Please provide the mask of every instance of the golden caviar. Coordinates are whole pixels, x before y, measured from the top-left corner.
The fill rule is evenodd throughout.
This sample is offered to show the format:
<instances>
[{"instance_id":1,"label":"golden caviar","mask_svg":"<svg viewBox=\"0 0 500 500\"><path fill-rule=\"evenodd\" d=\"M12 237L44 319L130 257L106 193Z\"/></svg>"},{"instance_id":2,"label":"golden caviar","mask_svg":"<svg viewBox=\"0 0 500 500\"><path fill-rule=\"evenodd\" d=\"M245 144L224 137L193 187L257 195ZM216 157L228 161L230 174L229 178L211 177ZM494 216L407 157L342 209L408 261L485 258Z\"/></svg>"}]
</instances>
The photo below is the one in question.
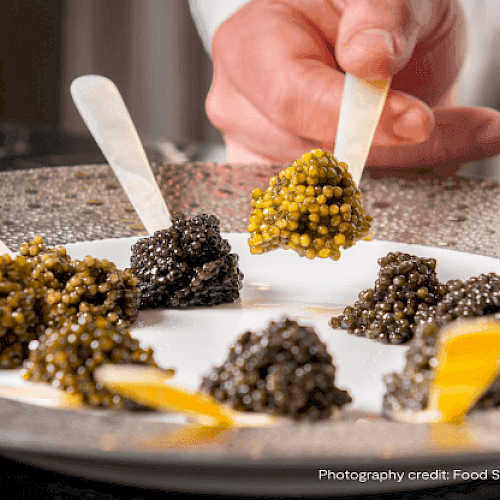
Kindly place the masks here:
<instances>
[{"instance_id":1,"label":"golden caviar","mask_svg":"<svg viewBox=\"0 0 500 500\"><path fill-rule=\"evenodd\" d=\"M0 256L0 368L19 368L28 356L30 342L39 339L47 328L56 329L79 314L88 314L94 317L103 317L113 325L119 320L128 327L137 319L141 294L136 277L130 269L120 270L113 263L88 256L81 260L73 260L68 256L65 247L46 248L42 238L39 234L32 241L24 243L19 247L19 255L15 257L7 255Z\"/></svg>"},{"instance_id":2,"label":"golden caviar","mask_svg":"<svg viewBox=\"0 0 500 500\"><path fill-rule=\"evenodd\" d=\"M137 364L157 367L152 348L142 349L138 340L133 338L127 329L127 322L121 319L117 315L95 316L87 312L78 312L75 316L67 318L56 327L47 327L39 338L31 341L29 345L29 358L25 361L20 375L26 380L37 382L44 382L71 394L80 395L84 403L90 406L117 409L136 409L137 405L123 397L106 389L94 379L94 371L104 364Z\"/></svg>"},{"instance_id":3,"label":"golden caviar","mask_svg":"<svg viewBox=\"0 0 500 500\"><path fill-rule=\"evenodd\" d=\"M329 153L315 148L270 179L266 191L257 188L252 191L250 220L247 228L250 235L248 242L252 254L260 254L278 249L292 249L300 255L310 259L318 257L339 260L342 249L346 249L354 245L358 240L366 238L370 233L372 218L364 212L361 202L361 194L347 169L347 164L338 161Z\"/></svg>"}]
</instances>

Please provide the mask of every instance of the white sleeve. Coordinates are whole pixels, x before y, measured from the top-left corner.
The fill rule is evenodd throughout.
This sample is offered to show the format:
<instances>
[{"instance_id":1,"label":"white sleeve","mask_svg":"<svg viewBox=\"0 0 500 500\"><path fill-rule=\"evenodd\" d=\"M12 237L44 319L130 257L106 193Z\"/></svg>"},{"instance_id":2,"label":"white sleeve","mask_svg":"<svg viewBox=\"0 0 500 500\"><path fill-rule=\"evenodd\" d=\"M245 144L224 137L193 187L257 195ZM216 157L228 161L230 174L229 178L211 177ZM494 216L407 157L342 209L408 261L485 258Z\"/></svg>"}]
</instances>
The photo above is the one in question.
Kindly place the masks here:
<instances>
[{"instance_id":1,"label":"white sleeve","mask_svg":"<svg viewBox=\"0 0 500 500\"><path fill-rule=\"evenodd\" d=\"M461 75L459 91L459 104L469 106L486 106L500 110L500 55L497 49L500 43L500 13L498 0L461 0L470 25L469 38L470 56L467 60ZM468 168L461 175L473 177L500 179L500 155L484 160L470 163Z\"/></svg>"},{"instance_id":2,"label":"white sleeve","mask_svg":"<svg viewBox=\"0 0 500 500\"><path fill-rule=\"evenodd\" d=\"M212 55L212 39L217 29L222 23L243 6L251 0L189 0L189 4L192 17L195 23L201 39L208 54Z\"/></svg>"}]
</instances>

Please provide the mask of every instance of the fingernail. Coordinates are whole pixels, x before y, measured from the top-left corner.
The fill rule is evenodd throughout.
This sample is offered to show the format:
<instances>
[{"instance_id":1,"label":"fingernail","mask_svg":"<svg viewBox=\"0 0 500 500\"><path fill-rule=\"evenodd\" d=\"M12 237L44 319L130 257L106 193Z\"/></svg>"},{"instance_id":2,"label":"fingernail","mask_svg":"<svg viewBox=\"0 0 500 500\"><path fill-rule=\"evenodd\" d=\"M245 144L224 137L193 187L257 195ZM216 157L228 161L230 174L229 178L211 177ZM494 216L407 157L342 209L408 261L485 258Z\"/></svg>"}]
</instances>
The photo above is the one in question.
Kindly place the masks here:
<instances>
[{"instance_id":1,"label":"fingernail","mask_svg":"<svg viewBox=\"0 0 500 500\"><path fill-rule=\"evenodd\" d=\"M393 120L393 131L394 135L405 140L409 140L415 142L421 142L427 138L427 121L421 112L416 109L410 109Z\"/></svg>"},{"instance_id":2,"label":"fingernail","mask_svg":"<svg viewBox=\"0 0 500 500\"><path fill-rule=\"evenodd\" d=\"M396 52L396 47L394 37L388 32L381 29L367 29L369 30L362 31L353 36L346 45L346 48L366 48L378 52L384 48L393 56Z\"/></svg>"}]
</instances>

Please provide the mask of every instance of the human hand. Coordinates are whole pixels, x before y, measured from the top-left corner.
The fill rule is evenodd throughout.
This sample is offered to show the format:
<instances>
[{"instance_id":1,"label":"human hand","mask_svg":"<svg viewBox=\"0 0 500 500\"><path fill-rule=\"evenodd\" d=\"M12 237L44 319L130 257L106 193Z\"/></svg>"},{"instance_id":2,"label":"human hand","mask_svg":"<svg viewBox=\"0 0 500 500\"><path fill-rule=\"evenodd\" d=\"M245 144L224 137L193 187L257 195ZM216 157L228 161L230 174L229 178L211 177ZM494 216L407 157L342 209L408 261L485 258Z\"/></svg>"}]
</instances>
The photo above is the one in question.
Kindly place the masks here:
<instances>
[{"instance_id":1,"label":"human hand","mask_svg":"<svg viewBox=\"0 0 500 500\"><path fill-rule=\"evenodd\" d=\"M500 153L500 113L487 108L450 106L449 101L466 54L466 26L463 12L456 0L252 0L220 26L213 39L214 79L205 105L211 122L224 133L230 162L288 163L314 147L333 151L345 72L364 78L380 78L393 75L392 84L367 163L377 169L426 169L436 175L452 175L467 161L481 159Z\"/></svg>"}]
</instances>

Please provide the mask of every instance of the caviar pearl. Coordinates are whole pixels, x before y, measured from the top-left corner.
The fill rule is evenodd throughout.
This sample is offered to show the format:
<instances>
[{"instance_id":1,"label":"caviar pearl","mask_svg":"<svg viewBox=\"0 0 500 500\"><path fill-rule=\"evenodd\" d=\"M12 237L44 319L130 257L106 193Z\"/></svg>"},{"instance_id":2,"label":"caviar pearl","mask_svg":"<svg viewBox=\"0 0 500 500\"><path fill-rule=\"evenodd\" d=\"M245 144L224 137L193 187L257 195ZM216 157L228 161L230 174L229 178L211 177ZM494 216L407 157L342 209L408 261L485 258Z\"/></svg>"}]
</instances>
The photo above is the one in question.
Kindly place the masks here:
<instances>
[{"instance_id":1,"label":"caviar pearl","mask_svg":"<svg viewBox=\"0 0 500 500\"><path fill-rule=\"evenodd\" d=\"M386 387L383 403L384 409L391 411L416 411L427 408L430 384L433 378L437 362L435 355L435 344L441 328L452 321L459 321L463 318L491 315L500 320L500 277L494 273L471 278L467 281L453 280L446 283L447 292L435 308L423 309L415 316L415 333L406 355L406 363L401 373L388 374L384 380ZM488 408L500 405L500 378L497 378L477 403L475 408Z\"/></svg>"},{"instance_id":2,"label":"caviar pearl","mask_svg":"<svg viewBox=\"0 0 500 500\"><path fill-rule=\"evenodd\" d=\"M138 405L102 387L94 378L94 371L104 363L121 364L136 364L156 366L152 348L142 349L138 341L131 336L126 327L126 322L116 317L112 319L87 313L78 313L74 318L68 318L56 327L48 327L38 340L32 341L29 346L29 356L20 372L24 379L36 382L44 382L72 394L81 396L83 402L89 406L116 409L139 409Z\"/></svg>"}]
</instances>

